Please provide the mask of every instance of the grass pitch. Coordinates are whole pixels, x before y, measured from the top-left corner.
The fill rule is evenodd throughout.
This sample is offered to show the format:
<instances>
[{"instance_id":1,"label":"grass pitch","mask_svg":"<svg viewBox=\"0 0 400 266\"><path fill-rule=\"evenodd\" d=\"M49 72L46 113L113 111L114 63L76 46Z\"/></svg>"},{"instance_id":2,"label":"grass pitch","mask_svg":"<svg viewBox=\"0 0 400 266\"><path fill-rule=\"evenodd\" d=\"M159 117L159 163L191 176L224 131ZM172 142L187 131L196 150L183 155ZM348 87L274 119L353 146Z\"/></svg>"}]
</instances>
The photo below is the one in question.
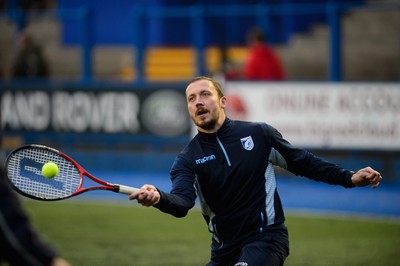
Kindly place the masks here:
<instances>
[{"instance_id":1,"label":"grass pitch","mask_svg":"<svg viewBox=\"0 0 400 266\"><path fill-rule=\"evenodd\" d=\"M42 202L24 199L23 204L35 226L49 242L51 242L72 265L89 266L111 265L115 266L136 265L140 266L155 265L165 266L172 265L204 265L208 262L210 251L210 235L207 231L207 227L198 209L192 209L187 217L178 219L152 208L142 207L134 203L130 204L78 201L73 199L60 202ZM284 266L359 265L400 265L400 223L392 221L361 219L307 216L287 213L287 225L289 229L291 252Z\"/></svg>"}]
</instances>

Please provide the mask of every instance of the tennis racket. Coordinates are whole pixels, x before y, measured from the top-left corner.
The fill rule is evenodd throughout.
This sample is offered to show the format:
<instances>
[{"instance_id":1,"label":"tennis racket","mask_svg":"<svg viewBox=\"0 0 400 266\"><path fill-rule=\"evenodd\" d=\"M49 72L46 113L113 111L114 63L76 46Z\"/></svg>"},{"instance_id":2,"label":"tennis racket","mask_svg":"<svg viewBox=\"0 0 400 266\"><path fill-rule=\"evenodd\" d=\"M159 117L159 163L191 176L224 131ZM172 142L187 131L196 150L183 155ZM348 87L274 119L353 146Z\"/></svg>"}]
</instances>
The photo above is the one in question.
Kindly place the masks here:
<instances>
[{"instance_id":1,"label":"tennis racket","mask_svg":"<svg viewBox=\"0 0 400 266\"><path fill-rule=\"evenodd\" d=\"M97 190L106 190L129 195L140 190L137 188L115 184L108 183L95 177L89 173L81 166L67 155L53 148L42 145L30 144L16 149L9 154L6 161L6 173L14 188L17 192L27 197L38 200L51 201L66 199L83 193L88 191ZM58 166L59 172L54 178L48 178L44 177L41 171L43 165L48 162L53 162ZM87 177L100 185L83 188L84 177Z\"/></svg>"}]
</instances>

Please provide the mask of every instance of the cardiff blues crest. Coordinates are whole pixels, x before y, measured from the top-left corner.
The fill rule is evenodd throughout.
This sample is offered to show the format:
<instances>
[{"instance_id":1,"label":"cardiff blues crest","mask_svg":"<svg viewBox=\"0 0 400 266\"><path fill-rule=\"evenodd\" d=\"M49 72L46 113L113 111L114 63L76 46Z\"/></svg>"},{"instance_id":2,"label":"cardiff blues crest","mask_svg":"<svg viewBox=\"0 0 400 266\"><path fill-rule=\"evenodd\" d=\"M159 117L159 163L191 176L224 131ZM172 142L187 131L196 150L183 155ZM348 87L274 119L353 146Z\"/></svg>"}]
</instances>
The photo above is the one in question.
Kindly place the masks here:
<instances>
[{"instance_id":1,"label":"cardiff blues crest","mask_svg":"<svg viewBox=\"0 0 400 266\"><path fill-rule=\"evenodd\" d=\"M242 145L245 150L249 150L249 151L253 149L254 147L254 143L251 136L250 136L240 139Z\"/></svg>"}]
</instances>

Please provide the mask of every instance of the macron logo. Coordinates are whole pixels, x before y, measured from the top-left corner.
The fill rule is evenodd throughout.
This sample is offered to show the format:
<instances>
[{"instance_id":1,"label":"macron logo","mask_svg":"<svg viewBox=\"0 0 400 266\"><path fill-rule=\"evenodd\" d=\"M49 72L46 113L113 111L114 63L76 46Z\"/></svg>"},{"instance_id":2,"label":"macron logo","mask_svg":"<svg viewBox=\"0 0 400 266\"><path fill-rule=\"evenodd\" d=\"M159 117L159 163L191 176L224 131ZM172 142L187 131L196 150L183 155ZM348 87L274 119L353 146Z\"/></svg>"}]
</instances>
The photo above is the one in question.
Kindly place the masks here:
<instances>
[{"instance_id":1,"label":"macron logo","mask_svg":"<svg viewBox=\"0 0 400 266\"><path fill-rule=\"evenodd\" d=\"M195 160L196 164L202 164L206 162L211 160L216 159L215 155L211 154L213 155L207 156L206 156L202 158Z\"/></svg>"}]
</instances>

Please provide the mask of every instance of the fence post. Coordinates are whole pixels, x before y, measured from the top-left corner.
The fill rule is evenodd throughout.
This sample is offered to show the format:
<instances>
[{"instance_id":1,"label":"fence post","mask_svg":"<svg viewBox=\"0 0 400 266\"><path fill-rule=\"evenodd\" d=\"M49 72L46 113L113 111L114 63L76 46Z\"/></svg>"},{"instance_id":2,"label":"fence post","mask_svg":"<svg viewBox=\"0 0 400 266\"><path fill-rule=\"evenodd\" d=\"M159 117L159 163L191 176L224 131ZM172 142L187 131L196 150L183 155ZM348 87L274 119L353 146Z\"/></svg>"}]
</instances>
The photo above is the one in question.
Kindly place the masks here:
<instances>
[{"instance_id":1,"label":"fence post","mask_svg":"<svg viewBox=\"0 0 400 266\"><path fill-rule=\"evenodd\" d=\"M198 69L197 68L198 75L205 75L206 72L205 67L205 62L204 58L205 56L205 50L204 21L203 23L205 11L203 6L193 6L191 9L191 34L192 42L196 48L197 63Z\"/></svg>"},{"instance_id":2,"label":"fence post","mask_svg":"<svg viewBox=\"0 0 400 266\"><path fill-rule=\"evenodd\" d=\"M134 60L134 64L133 68L135 69L136 73L136 79L135 83L139 86L143 85L144 79L144 52L145 54L143 30L144 24L143 26L144 9L137 4L132 10L131 14L132 32L132 42L135 49Z\"/></svg>"},{"instance_id":3,"label":"fence post","mask_svg":"<svg viewBox=\"0 0 400 266\"><path fill-rule=\"evenodd\" d=\"M269 37L273 38L274 37L270 37L276 35L271 31L273 31L273 27L271 27L270 22L270 7L264 4L257 4L259 5L255 5L256 10L255 14L256 12L257 23L266 34L268 42L269 41L270 41Z\"/></svg>"},{"instance_id":4,"label":"fence post","mask_svg":"<svg viewBox=\"0 0 400 266\"><path fill-rule=\"evenodd\" d=\"M82 68L81 83L90 83L92 80L92 48L93 46L92 41L92 37L91 32L92 34L91 24L92 22L90 9L82 8L80 11L82 15L80 20L81 24L80 35L80 39L82 47Z\"/></svg>"},{"instance_id":5,"label":"fence post","mask_svg":"<svg viewBox=\"0 0 400 266\"><path fill-rule=\"evenodd\" d=\"M341 70L342 72L342 65L341 32L341 13L338 4L332 2L327 5L328 21L330 29L330 42L329 75L329 81L341 81L342 79Z\"/></svg>"}]
</instances>

